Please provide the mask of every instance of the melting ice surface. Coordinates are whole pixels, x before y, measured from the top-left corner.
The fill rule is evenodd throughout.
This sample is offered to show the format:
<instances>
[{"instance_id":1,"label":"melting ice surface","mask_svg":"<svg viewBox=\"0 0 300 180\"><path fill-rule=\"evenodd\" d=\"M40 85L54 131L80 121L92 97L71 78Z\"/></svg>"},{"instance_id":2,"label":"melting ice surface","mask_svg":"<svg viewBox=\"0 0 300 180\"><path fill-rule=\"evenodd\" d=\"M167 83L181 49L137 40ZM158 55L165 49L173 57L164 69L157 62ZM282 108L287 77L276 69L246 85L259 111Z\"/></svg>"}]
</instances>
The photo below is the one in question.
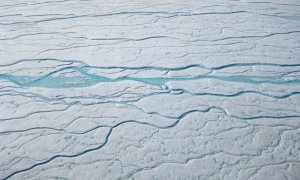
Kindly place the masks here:
<instances>
[{"instance_id":1,"label":"melting ice surface","mask_svg":"<svg viewBox=\"0 0 300 180\"><path fill-rule=\"evenodd\" d=\"M92 0L26 1L19 2L14 0L0 2L0 149L0 179L231 179L300 179L300 129L300 20L300 2L292 0L254 1L249 0L235 1L224 0L208 1L187 0L153 1L134 0L109 2Z\"/></svg>"}]
</instances>

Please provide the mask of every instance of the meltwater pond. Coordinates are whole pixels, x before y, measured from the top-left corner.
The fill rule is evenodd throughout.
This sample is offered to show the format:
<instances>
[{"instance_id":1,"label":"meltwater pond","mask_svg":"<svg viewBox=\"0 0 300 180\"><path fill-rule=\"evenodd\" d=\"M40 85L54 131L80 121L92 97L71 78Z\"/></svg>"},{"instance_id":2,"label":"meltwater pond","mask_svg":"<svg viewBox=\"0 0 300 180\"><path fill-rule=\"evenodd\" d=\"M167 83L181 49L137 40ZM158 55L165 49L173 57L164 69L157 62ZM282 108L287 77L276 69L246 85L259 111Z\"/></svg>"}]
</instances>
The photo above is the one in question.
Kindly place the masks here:
<instances>
[{"instance_id":1,"label":"meltwater pond","mask_svg":"<svg viewBox=\"0 0 300 180\"><path fill-rule=\"evenodd\" d=\"M236 1L226 0L162 0L119 0L110 2L101 0L21 0L2 0L0 6L0 179L223 179L300 179L300 48L300 0L265 0L261 1L245 0Z\"/></svg>"}]
</instances>

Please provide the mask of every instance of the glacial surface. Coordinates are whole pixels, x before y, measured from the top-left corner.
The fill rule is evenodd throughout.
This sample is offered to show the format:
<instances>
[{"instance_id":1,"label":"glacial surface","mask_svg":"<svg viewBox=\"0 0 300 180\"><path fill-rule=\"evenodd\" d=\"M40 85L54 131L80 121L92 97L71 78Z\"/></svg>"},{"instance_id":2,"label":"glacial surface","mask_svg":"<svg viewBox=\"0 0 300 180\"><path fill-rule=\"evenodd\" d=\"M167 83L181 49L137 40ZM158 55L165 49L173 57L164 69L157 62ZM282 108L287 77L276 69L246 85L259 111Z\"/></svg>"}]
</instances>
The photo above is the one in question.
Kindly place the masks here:
<instances>
[{"instance_id":1,"label":"glacial surface","mask_svg":"<svg viewBox=\"0 0 300 180\"><path fill-rule=\"evenodd\" d=\"M300 0L117 0L113 1L95 0L0 0L0 179L206 179L285 179L296 180L300 178Z\"/></svg>"}]
</instances>

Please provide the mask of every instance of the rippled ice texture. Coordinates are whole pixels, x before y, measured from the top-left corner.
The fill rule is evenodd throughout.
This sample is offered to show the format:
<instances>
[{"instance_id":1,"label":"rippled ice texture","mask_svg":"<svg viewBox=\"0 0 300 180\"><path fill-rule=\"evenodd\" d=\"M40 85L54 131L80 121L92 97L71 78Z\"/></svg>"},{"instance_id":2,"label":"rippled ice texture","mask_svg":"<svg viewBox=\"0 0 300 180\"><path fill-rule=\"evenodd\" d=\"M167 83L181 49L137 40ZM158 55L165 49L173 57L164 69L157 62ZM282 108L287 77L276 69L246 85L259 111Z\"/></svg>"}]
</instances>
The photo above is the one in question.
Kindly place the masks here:
<instances>
[{"instance_id":1,"label":"rippled ice texture","mask_svg":"<svg viewBox=\"0 0 300 180\"><path fill-rule=\"evenodd\" d=\"M0 179L154 179L294 179L300 179L300 0L150 0L0 0Z\"/></svg>"}]
</instances>

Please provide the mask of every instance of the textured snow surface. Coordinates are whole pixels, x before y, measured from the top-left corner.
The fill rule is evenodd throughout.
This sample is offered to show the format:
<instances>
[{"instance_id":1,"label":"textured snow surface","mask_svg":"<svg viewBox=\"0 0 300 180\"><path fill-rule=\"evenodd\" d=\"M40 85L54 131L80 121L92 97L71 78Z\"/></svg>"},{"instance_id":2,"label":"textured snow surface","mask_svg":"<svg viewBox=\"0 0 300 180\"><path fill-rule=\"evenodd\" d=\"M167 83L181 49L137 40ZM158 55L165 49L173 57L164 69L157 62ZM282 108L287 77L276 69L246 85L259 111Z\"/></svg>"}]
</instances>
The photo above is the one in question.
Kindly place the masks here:
<instances>
[{"instance_id":1,"label":"textured snow surface","mask_svg":"<svg viewBox=\"0 0 300 180\"><path fill-rule=\"evenodd\" d=\"M90 0L0 0L0 179L144 179L264 179L300 179L300 0Z\"/></svg>"}]
</instances>

